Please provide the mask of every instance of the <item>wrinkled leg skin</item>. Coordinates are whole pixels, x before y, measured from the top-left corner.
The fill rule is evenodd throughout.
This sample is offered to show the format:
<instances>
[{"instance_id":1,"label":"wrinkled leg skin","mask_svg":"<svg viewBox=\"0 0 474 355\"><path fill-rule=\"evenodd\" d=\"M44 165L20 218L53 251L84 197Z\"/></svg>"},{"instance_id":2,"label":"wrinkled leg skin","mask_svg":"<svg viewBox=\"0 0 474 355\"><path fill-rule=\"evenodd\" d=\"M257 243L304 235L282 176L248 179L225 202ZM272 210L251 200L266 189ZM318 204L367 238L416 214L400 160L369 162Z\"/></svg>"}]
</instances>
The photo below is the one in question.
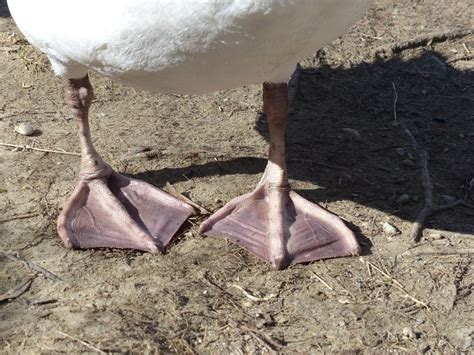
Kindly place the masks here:
<instances>
[{"instance_id":1,"label":"wrinkled leg skin","mask_svg":"<svg viewBox=\"0 0 474 355\"><path fill-rule=\"evenodd\" d=\"M78 125L81 150L81 168L76 188L65 204L58 221L58 232L66 247L79 249L92 248L123 248L141 250L155 254L163 251L179 228L194 211L192 207L145 182L120 175L104 162L93 146L88 121L88 113L93 97L92 87L87 76L81 79L69 79L66 88L66 100L73 113Z\"/></svg>"},{"instance_id":2,"label":"wrinkled leg skin","mask_svg":"<svg viewBox=\"0 0 474 355\"><path fill-rule=\"evenodd\" d=\"M292 190L289 185L285 160L285 136L288 119L288 89L287 84L264 83L263 88L263 103L268 122L270 135L270 146L268 163L262 178L254 191L245 195L233 199L202 224L200 231L206 235L225 238L243 247L260 258L269 262L278 270L293 264L345 256L359 255L360 248L354 234L341 219L317 205L306 200Z\"/></svg>"}]
</instances>

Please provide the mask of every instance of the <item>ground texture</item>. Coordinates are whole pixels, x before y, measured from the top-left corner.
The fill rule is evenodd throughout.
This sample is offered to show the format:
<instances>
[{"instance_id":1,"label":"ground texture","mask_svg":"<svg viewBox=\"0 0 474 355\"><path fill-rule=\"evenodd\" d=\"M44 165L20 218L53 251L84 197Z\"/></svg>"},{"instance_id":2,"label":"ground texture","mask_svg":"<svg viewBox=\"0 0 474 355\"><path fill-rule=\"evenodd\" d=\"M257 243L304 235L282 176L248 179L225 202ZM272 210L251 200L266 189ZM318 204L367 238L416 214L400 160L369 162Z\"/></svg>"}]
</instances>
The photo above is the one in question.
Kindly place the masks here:
<instances>
[{"instance_id":1,"label":"ground texture","mask_svg":"<svg viewBox=\"0 0 474 355\"><path fill-rule=\"evenodd\" d=\"M474 246L474 63L474 35L459 31L472 29L473 10L469 0L377 0L363 19L341 38L301 62L288 135L288 162L292 186L302 195L340 215L357 234L363 250L363 256L294 266L278 272L233 244L200 235L196 229L205 216L193 217L163 256L116 250L66 251L56 234L56 220L63 203L75 185L79 164L77 156L0 145L0 351L7 353L95 352L236 353L357 351L361 352L471 352L474 334L472 253ZM261 87L253 86L200 96L161 95L133 90L92 74L96 95L90 118L95 145L109 163L120 171L163 188L168 181L174 188L212 212L234 197L252 190L265 166L268 133L261 109ZM0 143L77 153L76 127L63 100L62 81L53 76L44 57L24 41L9 16L4 0L0 4ZM422 186L422 151L426 151L436 204L449 204L458 199L460 204L428 218L419 244L413 244L409 235L430 189ZM14 127L25 121L36 129L34 136L26 137L15 132ZM415 150L406 130L412 133L420 148ZM147 148L148 154L129 155Z\"/></svg>"}]
</instances>

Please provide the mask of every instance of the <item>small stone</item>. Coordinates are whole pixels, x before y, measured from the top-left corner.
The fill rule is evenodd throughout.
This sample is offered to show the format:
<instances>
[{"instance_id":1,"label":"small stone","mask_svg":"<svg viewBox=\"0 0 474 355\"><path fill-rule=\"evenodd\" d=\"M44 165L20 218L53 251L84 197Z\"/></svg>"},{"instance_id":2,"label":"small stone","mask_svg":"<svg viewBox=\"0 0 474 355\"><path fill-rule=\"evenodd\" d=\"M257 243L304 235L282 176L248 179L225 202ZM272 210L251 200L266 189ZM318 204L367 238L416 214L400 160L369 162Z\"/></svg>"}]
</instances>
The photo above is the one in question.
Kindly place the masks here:
<instances>
[{"instance_id":1,"label":"small stone","mask_svg":"<svg viewBox=\"0 0 474 355\"><path fill-rule=\"evenodd\" d=\"M407 194L403 194L397 199L398 203L402 204L406 203L410 201L410 196Z\"/></svg>"},{"instance_id":2,"label":"small stone","mask_svg":"<svg viewBox=\"0 0 474 355\"><path fill-rule=\"evenodd\" d=\"M349 137L356 140L357 141L361 141L361 136L358 130L350 128L342 128L342 131Z\"/></svg>"},{"instance_id":3,"label":"small stone","mask_svg":"<svg viewBox=\"0 0 474 355\"><path fill-rule=\"evenodd\" d=\"M386 234L390 234L392 235L397 234L400 232L395 226L390 223L386 222L385 221L382 225L383 230Z\"/></svg>"},{"instance_id":4,"label":"small stone","mask_svg":"<svg viewBox=\"0 0 474 355\"><path fill-rule=\"evenodd\" d=\"M400 157L403 157L407 155L407 152L405 148L397 148L395 149L397 153Z\"/></svg>"},{"instance_id":5,"label":"small stone","mask_svg":"<svg viewBox=\"0 0 474 355\"><path fill-rule=\"evenodd\" d=\"M30 125L26 123L21 123L15 127L15 131L20 134L23 135L28 136L32 135L35 131L35 129Z\"/></svg>"},{"instance_id":6,"label":"small stone","mask_svg":"<svg viewBox=\"0 0 474 355\"><path fill-rule=\"evenodd\" d=\"M338 301L339 303L344 304L349 304L352 302L348 301L350 300L344 297L341 298L339 298Z\"/></svg>"},{"instance_id":7,"label":"small stone","mask_svg":"<svg viewBox=\"0 0 474 355\"><path fill-rule=\"evenodd\" d=\"M446 123L447 121L447 119L443 117L437 117L433 118L433 121L440 123Z\"/></svg>"},{"instance_id":8,"label":"small stone","mask_svg":"<svg viewBox=\"0 0 474 355\"><path fill-rule=\"evenodd\" d=\"M430 346L429 344L423 343L418 346L419 351L423 354L429 351L431 347Z\"/></svg>"},{"instance_id":9,"label":"small stone","mask_svg":"<svg viewBox=\"0 0 474 355\"><path fill-rule=\"evenodd\" d=\"M420 317L419 319L418 317L415 321L415 322L417 325L421 325L422 324L426 322L422 319Z\"/></svg>"},{"instance_id":10,"label":"small stone","mask_svg":"<svg viewBox=\"0 0 474 355\"><path fill-rule=\"evenodd\" d=\"M134 146L136 147L131 147L128 149L128 153L131 154L138 154L144 152L150 151L152 149L148 146Z\"/></svg>"},{"instance_id":11,"label":"small stone","mask_svg":"<svg viewBox=\"0 0 474 355\"><path fill-rule=\"evenodd\" d=\"M411 327L404 327L402 331L403 336L408 339L414 339L416 338L416 334L415 333Z\"/></svg>"},{"instance_id":12,"label":"small stone","mask_svg":"<svg viewBox=\"0 0 474 355\"><path fill-rule=\"evenodd\" d=\"M465 138L465 135L461 133L462 134L459 134L460 139L461 138Z\"/></svg>"},{"instance_id":13,"label":"small stone","mask_svg":"<svg viewBox=\"0 0 474 355\"><path fill-rule=\"evenodd\" d=\"M408 167L414 167L415 165L415 164L412 160L408 159L405 159L402 161L403 165L404 165Z\"/></svg>"},{"instance_id":14,"label":"small stone","mask_svg":"<svg viewBox=\"0 0 474 355\"><path fill-rule=\"evenodd\" d=\"M429 236L434 240L439 240L444 239L444 236L439 233L430 233Z\"/></svg>"},{"instance_id":15,"label":"small stone","mask_svg":"<svg viewBox=\"0 0 474 355\"><path fill-rule=\"evenodd\" d=\"M275 325L275 321L272 316L268 314L261 319L259 319L256 323L256 327L258 328L262 328L271 326Z\"/></svg>"}]
</instances>

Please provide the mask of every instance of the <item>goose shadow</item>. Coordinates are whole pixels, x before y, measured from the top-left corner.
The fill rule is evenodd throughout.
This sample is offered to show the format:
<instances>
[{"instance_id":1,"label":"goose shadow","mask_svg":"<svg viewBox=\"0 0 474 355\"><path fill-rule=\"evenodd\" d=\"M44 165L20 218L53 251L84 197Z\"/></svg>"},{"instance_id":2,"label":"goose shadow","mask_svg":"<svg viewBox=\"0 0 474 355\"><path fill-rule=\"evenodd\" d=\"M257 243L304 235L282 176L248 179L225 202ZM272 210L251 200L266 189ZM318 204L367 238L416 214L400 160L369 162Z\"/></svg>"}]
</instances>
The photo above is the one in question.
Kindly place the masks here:
<instances>
[{"instance_id":1,"label":"goose shadow","mask_svg":"<svg viewBox=\"0 0 474 355\"><path fill-rule=\"evenodd\" d=\"M0 0L0 17L6 18L11 16L6 0Z\"/></svg>"},{"instance_id":2,"label":"goose shadow","mask_svg":"<svg viewBox=\"0 0 474 355\"><path fill-rule=\"evenodd\" d=\"M297 94L292 104L287 136L287 160L290 179L308 182L318 187L296 191L310 201L325 202L348 200L413 222L423 205L424 198L418 154L412 147L403 126L394 123L395 118L411 131L418 143L429 154L429 171L433 180L436 202L446 202L452 198L462 198L474 206L474 192L468 190L474 175L474 104L473 71L456 70L439 52L425 51L418 57L406 60L398 57L376 60L372 63L361 63L348 68L334 68L319 62L316 68L302 69ZM238 157L230 160L146 172L134 176L161 187L166 181L174 182L183 180L183 173L197 177L233 174L260 174L266 165L266 159ZM473 234L472 210L460 207L430 219L426 227ZM268 129L264 115L256 116L255 129L268 140ZM359 229L352 227L363 239Z\"/></svg>"}]
</instances>

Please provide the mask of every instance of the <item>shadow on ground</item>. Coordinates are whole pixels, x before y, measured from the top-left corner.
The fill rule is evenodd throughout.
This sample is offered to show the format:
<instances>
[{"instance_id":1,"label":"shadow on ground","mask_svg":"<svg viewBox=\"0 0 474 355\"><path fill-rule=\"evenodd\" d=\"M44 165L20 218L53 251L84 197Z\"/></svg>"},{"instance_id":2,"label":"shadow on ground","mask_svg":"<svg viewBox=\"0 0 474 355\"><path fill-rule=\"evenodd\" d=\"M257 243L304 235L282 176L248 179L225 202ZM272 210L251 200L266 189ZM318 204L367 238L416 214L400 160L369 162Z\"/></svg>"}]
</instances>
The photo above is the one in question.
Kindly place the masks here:
<instances>
[{"instance_id":1,"label":"shadow on ground","mask_svg":"<svg viewBox=\"0 0 474 355\"><path fill-rule=\"evenodd\" d=\"M314 183L320 188L299 190L304 197L314 202L329 202L339 200L352 200L360 204L402 217L407 220L413 220L422 207L424 198L421 184L420 161L401 125L394 125L394 85L397 93L396 106L397 119L409 128L419 143L429 154L429 168L434 184L436 201L445 202L451 198L464 198L473 205L474 193L469 192L469 183L474 177L474 102L473 73L469 71L458 71L437 52L426 51L415 59L405 60L399 56L389 60L379 59L372 64L362 63L347 69L331 69L322 56L314 58L316 69L303 69L296 98L293 104L287 138L287 156L290 179ZM181 181L184 173L188 178L227 174L256 174L263 171L266 161L261 158L237 158L229 160L145 173L136 176L162 187L165 181ZM432 228L452 230L473 233L474 225L467 221L472 218L472 210L461 207L431 219ZM268 140L268 132L264 115L256 118L255 128ZM401 195L408 195L408 201L399 203Z\"/></svg>"},{"instance_id":2,"label":"shadow on ground","mask_svg":"<svg viewBox=\"0 0 474 355\"><path fill-rule=\"evenodd\" d=\"M0 17L10 17L11 15L9 10L7 4L6 0L0 0Z\"/></svg>"}]
</instances>

